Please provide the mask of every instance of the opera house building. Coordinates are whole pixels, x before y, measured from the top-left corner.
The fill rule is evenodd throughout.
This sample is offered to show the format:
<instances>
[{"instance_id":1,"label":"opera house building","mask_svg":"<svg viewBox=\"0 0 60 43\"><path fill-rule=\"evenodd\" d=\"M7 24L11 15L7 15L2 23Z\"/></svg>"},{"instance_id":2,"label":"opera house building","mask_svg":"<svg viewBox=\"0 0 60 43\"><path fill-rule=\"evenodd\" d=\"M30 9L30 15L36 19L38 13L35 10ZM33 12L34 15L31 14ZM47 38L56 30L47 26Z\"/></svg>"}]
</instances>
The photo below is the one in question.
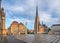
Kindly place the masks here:
<instances>
[{"instance_id":1,"label":"opera house building","mask_svg":"<svg viewBox=\"0 0 60 43\"><path fill-rule=\"evenodd\" d=\"M11 35L15 35L20 34L18 35L23 34L27 34L27 27L22 23L18 23L17 21L13 21L9 28L8 29L8 34Z\"/></svg>"}]
</instances>

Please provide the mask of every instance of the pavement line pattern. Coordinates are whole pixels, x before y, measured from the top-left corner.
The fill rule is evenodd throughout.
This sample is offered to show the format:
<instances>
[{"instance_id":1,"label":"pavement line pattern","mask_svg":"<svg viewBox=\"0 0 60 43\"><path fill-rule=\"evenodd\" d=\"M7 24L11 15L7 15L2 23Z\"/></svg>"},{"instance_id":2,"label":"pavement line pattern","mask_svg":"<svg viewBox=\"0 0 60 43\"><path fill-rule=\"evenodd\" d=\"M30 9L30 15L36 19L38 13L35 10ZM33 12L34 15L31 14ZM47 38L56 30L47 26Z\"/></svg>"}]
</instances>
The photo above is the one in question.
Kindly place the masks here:
<instances>
[{"instance_id":1,"label":"pavement line pattern","mask_svg":"<svg viewBox=\"0 0 60 43\"><path fill-rule=\"evenodd\" d=\"M14 37L20 40L22 40L29 43L59 43L60 41L60 36L58 35L52 35L44 34L38 35L28 34L30 35L26 34L28 35L15 35Z\"/></svg>"}]
</instances>

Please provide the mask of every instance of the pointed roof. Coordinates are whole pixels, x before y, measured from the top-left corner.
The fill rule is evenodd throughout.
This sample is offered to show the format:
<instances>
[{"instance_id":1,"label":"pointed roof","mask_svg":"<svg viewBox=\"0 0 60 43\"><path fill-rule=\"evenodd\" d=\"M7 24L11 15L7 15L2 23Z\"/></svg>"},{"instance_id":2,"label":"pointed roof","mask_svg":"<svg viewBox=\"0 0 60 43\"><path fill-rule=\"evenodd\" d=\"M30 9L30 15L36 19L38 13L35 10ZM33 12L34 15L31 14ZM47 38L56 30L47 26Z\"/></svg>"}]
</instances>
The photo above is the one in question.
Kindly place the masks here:
<instances>
[{"instance_id":1,"label":"pointed roof","mask_svg":"<svg viewBox=\"0 0 60 43\"><path fill-rule=\"evenodd\" d=\"M38 17L38 5L36 5L36 17Z\"/></svg>"}]
</instances>

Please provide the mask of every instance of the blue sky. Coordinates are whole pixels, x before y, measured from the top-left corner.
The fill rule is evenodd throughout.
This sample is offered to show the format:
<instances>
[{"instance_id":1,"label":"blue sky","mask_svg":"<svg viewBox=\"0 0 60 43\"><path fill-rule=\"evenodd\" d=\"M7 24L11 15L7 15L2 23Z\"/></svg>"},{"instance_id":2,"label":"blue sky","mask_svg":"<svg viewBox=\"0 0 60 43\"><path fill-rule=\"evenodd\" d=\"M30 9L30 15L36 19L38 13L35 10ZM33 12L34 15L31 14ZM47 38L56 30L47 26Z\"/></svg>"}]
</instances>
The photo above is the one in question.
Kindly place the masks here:
<instances>
[{"instance_id":1,"label":"blue sky","mask_svg":"<svg viewBox=\"0 0 60 43\"><path fill-rule=\"evenodd\" d=\"M14 20L15 21L16 21L20 23L21 22L25 24L26 24L27 21L27 28L30 29L34 29L34 24L35 16L36 14L35 15L36 11L35 13L36 7L36 2L38 5L39 10L38 8L39 12L40 23L42 23L43 20L44 24L45 24L49 27L53 24L60 24L60 0L2 0L2 7L3 7L6 14L6 28L8 28Z\"/></svg>"}]
</instances>

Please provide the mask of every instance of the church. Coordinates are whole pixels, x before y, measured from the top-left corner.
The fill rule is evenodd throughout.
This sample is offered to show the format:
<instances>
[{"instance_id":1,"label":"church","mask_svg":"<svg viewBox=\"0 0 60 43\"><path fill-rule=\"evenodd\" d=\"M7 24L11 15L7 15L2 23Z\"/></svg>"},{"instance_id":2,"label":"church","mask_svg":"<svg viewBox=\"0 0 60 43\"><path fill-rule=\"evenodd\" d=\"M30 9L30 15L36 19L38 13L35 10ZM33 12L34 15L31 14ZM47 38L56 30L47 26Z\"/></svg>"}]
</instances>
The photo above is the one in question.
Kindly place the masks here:
<instances>
[{"instance_id":1,"label":"church","mask_svg":"<svg viewBox=\"0 0 60 43\"><path fill-rule=\"evenodd\" d=\"M44 24L42 24L44 23L40 24L40 20L38 14L38 6L36 6L36 14L34 27L34 32L35 34L39 34L48 33L48 27Z\"/></svg>"},{"instance_id":2,"label":"church","mask_svg":"<svg viewBox=\"0 0 60 43\"><path fill-rule=\"evenodd\" d=\"M5 15L4 8L1 7L1 1L3 0L0 0L0 35L6 35L5 23Z\"/></svg>"}]
</instances>

